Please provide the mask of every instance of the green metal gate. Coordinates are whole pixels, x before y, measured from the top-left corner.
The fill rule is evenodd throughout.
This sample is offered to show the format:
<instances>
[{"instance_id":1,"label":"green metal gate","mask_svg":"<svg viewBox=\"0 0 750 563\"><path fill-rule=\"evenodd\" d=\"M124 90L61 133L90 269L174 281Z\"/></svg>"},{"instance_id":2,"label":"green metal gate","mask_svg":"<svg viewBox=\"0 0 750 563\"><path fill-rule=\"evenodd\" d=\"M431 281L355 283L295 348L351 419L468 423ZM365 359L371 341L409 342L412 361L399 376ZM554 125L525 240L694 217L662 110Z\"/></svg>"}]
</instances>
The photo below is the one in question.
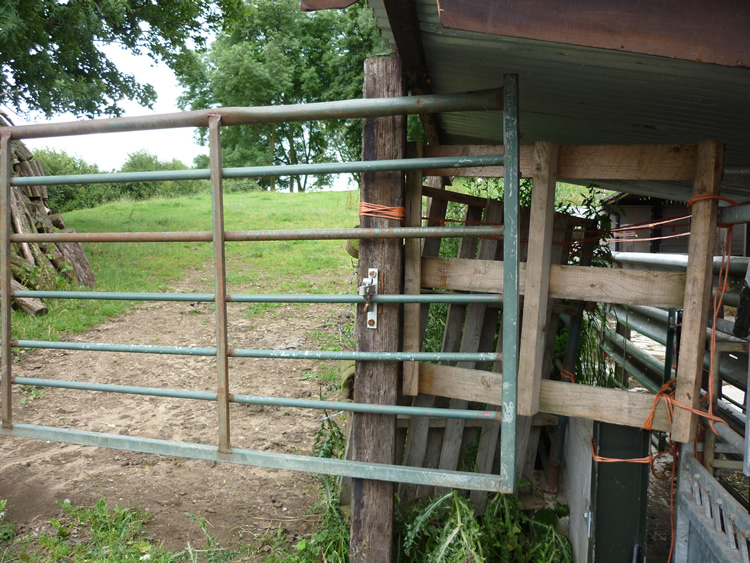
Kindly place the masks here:
<instances>
[{"instance_id":1,"label":"green metal gate","mask_svg":"<svg viewBox=\"0 0 750 563\"><path fill-rule=\"evenodd\" d=\"M511 492L515 484L515 367L517 363L518 295L517 226L518 190L517 84L506 77L505 89L461 94L344 101L292 106L217 109L151 116L0 128L0 332L2 425L0 435L39 439L165 455L358 478L480 490ZM227 345L227 303L365 303L364 295L227 295L225 273L225 243L229 241L437 238L466 236L505 236L506 260L504 338L504 355L503 412L428 408L232 394L229 390L228 357L376 361L501 361L495 353L346 352L233 349ZM233 178L506 165L506 230L501 226L486 226L260 231L224 231L222 178ZM231 447L229 403L249 404L444 418L502 420L502 475L437 470L239 449ZM237 168L222 168L220 127L245 124L387 116L436 112L500 110L505 106L505 154L481 156ZM214 294L119 293L67 291L11 291L10 243L103 242L186 242L212 242L214 253ZM82 183L209 179L212 187L212 232L67 233L22 235L11 233L10 186L78 184ZM11 296L53 299L91 299L210 302L216 305L217 334L215 347L160 346L14 340L11 331ZM12 384L156 396L216 402L218 409L218 445L189 443L26 424L13 423ZM61 176L11 177L11 140L179 127L209 127L210 169ZM213 356L217 363L216 391L209 392L13 377L11 351L15 347L132 353ZM496 303L504 296L468 294L443 295L377 295L366 298L375 303Z\"/></svg>"}]
</instances>

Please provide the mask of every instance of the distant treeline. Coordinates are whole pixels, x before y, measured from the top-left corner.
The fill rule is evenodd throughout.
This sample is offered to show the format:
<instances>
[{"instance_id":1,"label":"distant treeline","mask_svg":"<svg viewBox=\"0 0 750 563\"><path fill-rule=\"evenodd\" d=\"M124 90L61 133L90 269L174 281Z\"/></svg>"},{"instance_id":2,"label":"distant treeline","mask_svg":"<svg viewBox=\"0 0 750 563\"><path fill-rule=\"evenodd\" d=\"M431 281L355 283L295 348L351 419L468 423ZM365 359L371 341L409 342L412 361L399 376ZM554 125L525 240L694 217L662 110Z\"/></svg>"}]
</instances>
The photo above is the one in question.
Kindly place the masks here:
<instances>
[{"instance_id":1,"label":"distant treeline","mask_svg":"<svg viewBox=\"0 0 750 563\"><path fill-rule=\"evenodd\" d=\"M210 183L206 180L138 182L48 186L48 204L51 209L58 213L79 209L91 208L108 202L122 199L143 200L153 198L169 198L190 195L210 191ZM41 149L34 152L34 159L41 163L46 175L96 174L106 172L78 157L72 156L63 151ZM129 154L127 160L117 172L183 170L191 168L179 160L162 161L148 151L143 150ZM225 191L248 191L260 189L257 183L247 180L237 181L225 180ZM194 168L207 168L207 159L198 157L194 163Z\"/></svg>"}]
</instances>

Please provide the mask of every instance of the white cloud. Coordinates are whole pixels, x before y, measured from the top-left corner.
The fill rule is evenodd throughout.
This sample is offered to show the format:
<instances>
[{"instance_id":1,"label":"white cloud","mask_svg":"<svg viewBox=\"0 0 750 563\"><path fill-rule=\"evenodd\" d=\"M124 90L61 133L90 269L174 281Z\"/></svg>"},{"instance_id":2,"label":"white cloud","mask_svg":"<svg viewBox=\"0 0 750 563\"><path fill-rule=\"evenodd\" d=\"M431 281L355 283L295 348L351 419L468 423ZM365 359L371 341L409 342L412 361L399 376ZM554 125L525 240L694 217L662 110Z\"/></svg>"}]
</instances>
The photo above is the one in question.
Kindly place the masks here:
<instances>
[{"instance_id":1,"label":"white cloud","mask_svg":"<svg viewBox=\"0 0 750 563\"><path fill-rule=\"evenodd\" d=\"M24 142L33 150L44 147L62 151L97 165L104 171L118 170L127 159L128 154L141 150L146 150L158 156L160 160L178 159L190 166L195 156L208 153L208 148L197 145L194 139L194 129L190 128L124 133L102 134L73 137L59 137L39 139L30 139ZM162 113L170 113L178 111L176 101L181 92L173 72L164 63L156 63L146 55L136 56L115 46L111 45L102 48L116 63L120 70L134 75L139 82L151 84L155 89L158 97L152 111L133 102L122 103L126 116L135 116ZM63 114L46 122L64 122L76 120L75 115ZM13 121L18 125L25 123L16 117ZM41 116L35 123L45 122Z\"/></svg>"}]
</instances>

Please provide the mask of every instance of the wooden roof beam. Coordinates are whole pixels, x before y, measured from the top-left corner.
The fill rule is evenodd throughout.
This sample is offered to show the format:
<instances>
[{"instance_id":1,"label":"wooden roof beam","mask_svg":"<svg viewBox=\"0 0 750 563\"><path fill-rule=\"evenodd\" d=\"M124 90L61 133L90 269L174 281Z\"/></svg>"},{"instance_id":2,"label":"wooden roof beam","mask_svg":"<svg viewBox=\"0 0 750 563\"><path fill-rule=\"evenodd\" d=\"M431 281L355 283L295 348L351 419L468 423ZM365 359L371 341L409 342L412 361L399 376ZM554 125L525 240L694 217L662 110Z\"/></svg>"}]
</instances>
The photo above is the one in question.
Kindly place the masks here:
<instances>
[{"instance_id":1,"label":"wooden roof beam","mask_svg":"<svg viewBox=\"0 0 750 563\"><path fill-rule=\"evenodd\" d=\"M745 0L717 0L713 3L702 0L684 0L677 2L670 0L579 0L572 2L565 0L528 0L524 2L464 0L440 0L439 18L445 28L504 36L658 56L729 66L750 67L750 4Z\"/></svg>"},{"instance_id":2,"label":"wooden roof beam","mask_svg":"<svg viewBox=\"0 0 750 563\"><path fill-rule=\"evenodd\" d=\"M397 53L401 58L408 90L415 95L428 94L432 93L421 36L415 0L384 0L383 2L392 32ZM435 116L428 114L420 114L420 120L423 126L428 144L431 145L440 144L440 136Z\"/></svg>"}]
</instances>

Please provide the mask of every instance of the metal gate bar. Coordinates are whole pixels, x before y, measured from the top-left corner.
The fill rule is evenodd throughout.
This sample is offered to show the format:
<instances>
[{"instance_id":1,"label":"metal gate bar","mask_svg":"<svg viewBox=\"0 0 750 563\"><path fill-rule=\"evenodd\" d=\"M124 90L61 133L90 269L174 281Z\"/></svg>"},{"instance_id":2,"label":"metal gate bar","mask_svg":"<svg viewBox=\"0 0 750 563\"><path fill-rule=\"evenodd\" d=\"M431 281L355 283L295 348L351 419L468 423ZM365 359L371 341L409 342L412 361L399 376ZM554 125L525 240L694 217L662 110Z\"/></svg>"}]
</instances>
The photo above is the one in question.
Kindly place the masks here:
<instances>
[{"instance_id":1,"label":"metal gate bar","mask_svg":"<svg viewBox=\"0 0 750 563\"><path fill-rule=\"evenodd\" d=\"M161 455L270 468L357 478L476 490L499 491L499 476L424 468L412 468L404 466L351 461L290 454L240 449L236 448L229 453L220 453L215 446L93 432L73 430L26 424L14 424L12 428L0 428L0 435L54 441Z\"/></svg>"},{"instance_id":2,"label":"metal gate bar","mask_svg":"<svg viewBox=\"0 0 750 563\"><path fill-rule=\"evenodd\" d=\"M504 165L504 154L484 155L443 157L326 163L230 168L222 169L223 178L247 178L274 177L295 175L318 175L403 170L500 166ZM119 183L141 181L192 180L211 179L211 169L191 170L158 171L47 176L28 176L12 178L11 183L16 186L84 184L109 183Z\"/></svg>"},{"instance_id":3,"label":"metal gate bar","mask_svg":"<svg viewBox=\"0 0 750 563\"><path fill-rule=\"evenodd\" d=\"M93 292L77 291L42 291L20 290L11 292L11 297L34 298L108 300L155 301L166 302L215 302L215 294L163 293ZM234 303L314 303L337 304L366 304L364 296L349 294L227 294L226 301ZM429 293L427 294L380 294L372 297L371 303L423 303L496 304L502 303L502 294L483 294Z\"/></svg>"},{"instance_id":4,"label":"metal gate bar","mask_svg":"<svg viewBox=\"0 0 750 563\"><path fill-rule=\"evenodd\" d=\"M330 240L412 238L450 238L483 236L488 237L502 237L505 229L502 225L491 226L441 227L402 227L386 229L382 228L302 230L292 230L226 231L224 239L228 242L277 241L300 240ZM208 242L212 240L212 232L147 232L125 233L55 233L33 234L11 234L11 242L168 242Z\"/></svg>"},{"instance_id":5,"label":"metal gate bar","mask_svg":"<svg viewBox=\"0 0 750 563\"><path fill-rule=\"evenodd\" d=\"M404 229L352 229L225 232L223 222L222 178L349 172L504 165L504 155L271 167L221 168L220 125L385 116L398 114L503 109L499 90L481 93L365 100L267 108L233 108L157 116L0 128L0 162L3 172L0 182L0 262L0 298L2 330L0 348L3 358L0 386L3 400L3 434L213 460L365 478L488 490L512 490L512 485L501 487L499 476L471 474L332 460L241 450L232 451L229 428L229 402L237 402L385 413L449 417L500 417L498 412L460 411L440 412L436 409L290 399L230 394L228 388L228 357L308 359L352 359L362 361L498 361L500 356L493 353L459 354L384 352L345 352L232 349L227 346L226 303L234 298L248 302L267 300L269 296L227 296L226 292L225 241L384 238L467 236L502 236L503 227L414 228ZM217 303L217 348L206 348L12 340L10 328L10 243L22 240L45 242L66 240L128 242L201 240L214 242L215 294L203 294L204 299ZM187 179L210 178L212 186L212 233L100 233L77 235L11 235L9 205L11 186L86 183ZM11 383L54 386L117 392L131 392L217 401L219 409L219 447L101 434L23 424L12 425ZM10 139L178 127L209 126L211 170L158 173L10 178ZM217 358L217 392L209 393L59 381L53 382L31 378L11 379L11 347L213 356ZM58 292L48 294L60 298L158 298L152 294L134 294L71 292L64 297ZM464 297L448 295L423 295L425 302L450 302ZM196 300L194 295L162 294L160 299ZM471 296L472 303L484 299L497 303L500 295ZM270 299L308 301L300 296L271 296ZM408 296L383 296L396 302ZM311 301L332 296L313 296ZM336 300L355 296L333 296Z\"/></svg>"},{"instance_id":6,"label":"metal gate bar","mask_svg":"<svg viewBox=\"0 0 750 563\"><path fill-rule=\"evenodd\" d=\"M190 127L207 127L210 115L222 116L222 125L227 126L260 123L271 123L342 119L353 119L411 114L426 114L459 111L483 111L503 109L502 89L491 89L480 91L439 95L429 95L362 99L291 105L222 108L146 116L140 116L7 127L0 127L0 133L10 131L12 139L38 138Z\"/></svg>"},{"instance_id":7,"label":"metal gate bar","mask_svg":"<svg viewBox=\"0 0 750 563\"><path fill-rule=\"evenodd\" d=\"M230 357L289 359L346 360L371 361L436 361L459 362L463 361L482 362L491 362L501 359L501 355L491 352L464 353L428 352L377 352L343 351L292 350L250 349L238 349L228 348L227 354ZM11 346L22 348L68 350L154 354L167 355L216 356L216 347L192 347L76 342L39 341L33 340L13 340Z\"/></svg>"},{"instance_id":8,"label":"metal gate bar","mask_svg":"<svg viewBox=\"0 0 750 563\"><path fill-rule=\"evenodd\" d=\"M238 394L230 394L229 402L241 404L251 404L269 406L287 407L397 415L418 416L432 418L448 418L474 420L500 420L501 413L496 411L436 408L429 408L336 401L297 399L292 398ZM46 387L141 395L185 399L213 401L217 400L217 392L209 392L146 387L44 379L18 377L13 380L17 384Z\"/></svg>"}]
</instances>

